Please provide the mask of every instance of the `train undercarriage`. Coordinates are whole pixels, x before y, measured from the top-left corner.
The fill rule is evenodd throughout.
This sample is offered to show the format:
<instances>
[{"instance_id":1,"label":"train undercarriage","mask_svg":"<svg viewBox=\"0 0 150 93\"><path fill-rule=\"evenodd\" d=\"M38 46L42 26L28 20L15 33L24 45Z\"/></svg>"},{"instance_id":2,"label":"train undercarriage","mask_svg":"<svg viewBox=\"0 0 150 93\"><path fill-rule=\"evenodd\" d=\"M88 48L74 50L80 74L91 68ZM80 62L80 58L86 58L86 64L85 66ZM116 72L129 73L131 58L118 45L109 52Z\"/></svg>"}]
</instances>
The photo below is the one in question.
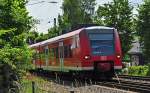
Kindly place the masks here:
<instances>
[{"instance_id":1,"label":"train undercarriage","mask_svg":"<svg viewBox=\"0 0 150 93\"><path fill-rule=\"evenodd\" d=\"M106 62L93 62L96 63L92 66L94 66L94 69L92 70L87 70L89 71L85 70L80 71L74 70L70 70L68 74L68 72L58 71L52 71L44 70L41 68L36 69L37 72L46 72L47 76L48 74L54 76L52 77L57 76L59 77L66 76L74 78L80 78L84 79L82 78L89 79L87 78L92 79L106 79L104 80L110 79L115 75L114 72L114 67L113 62L108 62L110 63Z\"/></svg>"}]
</instances>

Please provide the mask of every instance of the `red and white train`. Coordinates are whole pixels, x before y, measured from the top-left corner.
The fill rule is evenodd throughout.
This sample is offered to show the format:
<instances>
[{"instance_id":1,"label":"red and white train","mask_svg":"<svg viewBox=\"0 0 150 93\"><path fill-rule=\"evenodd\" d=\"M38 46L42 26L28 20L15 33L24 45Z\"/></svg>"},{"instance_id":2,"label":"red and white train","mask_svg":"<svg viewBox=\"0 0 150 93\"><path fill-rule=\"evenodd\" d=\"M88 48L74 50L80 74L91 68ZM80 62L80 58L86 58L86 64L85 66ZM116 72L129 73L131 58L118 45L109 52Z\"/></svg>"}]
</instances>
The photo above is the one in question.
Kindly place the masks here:
<instances>
[{"instance_id":1,"label":"red and white train","mask_svg":"<svg viewBox=\"0 0 150 93\"><path fill-rule=\"evenodd\" d=\"M114 75L114 71L116 70L120 70L122 67L122 55L121 50L120 39L116 29L108 27L100 26L91 26L93 27L88 27L79 29L59 36L49 39L29 46L37 51L33 59L33 64L34 64L36 68L40 68L40 69L53 71L66 72L78 72L87 73L91 72L93 76L94 75L97 75L103 73L104 75L112 77Z\"/></svg>"}]
</instances>

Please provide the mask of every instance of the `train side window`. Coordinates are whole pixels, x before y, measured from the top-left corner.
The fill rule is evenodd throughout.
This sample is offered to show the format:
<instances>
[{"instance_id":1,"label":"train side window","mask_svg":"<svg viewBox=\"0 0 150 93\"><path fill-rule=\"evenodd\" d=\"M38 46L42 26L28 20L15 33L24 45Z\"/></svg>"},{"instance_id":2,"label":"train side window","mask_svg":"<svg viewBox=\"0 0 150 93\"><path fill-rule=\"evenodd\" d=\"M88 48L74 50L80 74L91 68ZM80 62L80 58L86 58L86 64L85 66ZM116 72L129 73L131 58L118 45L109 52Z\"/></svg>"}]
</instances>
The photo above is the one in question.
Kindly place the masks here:
<instances>
[{"instance_id":1,"label":"train side window","mask_svg":"<svg viewBox=\"0 0 150 93\"><path fill-rule=\"evenodd\" d=\"M44 50L46 56L47 55L49 54L49 50L47 46Z\"/></svg>"},{"instance_id":2,"label":"train side window","mask_svg":"<svg viewBox=\"0 0 150 93\"><path fill-rule=\"evenodd\" d=\"M51 48L50 51L50 58L52 62L54 62L56 57L54 56L56 55L55 52L55 48Z\"/></svg>"},{"instance_id":3,"label":"train side window","mask_svg":"<svg viewBox=\"0 0 150 93\"><path fill-rule=\"evenodd\" d=\"M76 38L75 35L72 39L72 43L71 48L72 49L76 48Z\"/></svg>"},{"instance_id":4,"label":"train side window","mask_svg":"<svg viewBox=\"0 0 150 93\"><path fill-rule=\"evenodd\" d=\"M46 49L42 50L41 50L40 54L38 55L40 55L40 59L42 59L42 61L44 57L45 59L45 52L44 54L45 50Z\"/></svg>"},{"instance_id":5,"label":"train side window","mask_svg":"<svg viewBox=\"0 0 150 93\"><path fill-rule=\"evenodd\" d=\"M72 40L73 40L72 43L71 49L76 48L80 47L79 46L79 35L75 35L77 36L74 36Z\"/></svg>"},{"instance_id":6,"label":"train side window","mask_svg":"<svg viewBox=\"0 0 150 93\"><path fill-rule=\"evenodd\" d=\"M64 46L64 56L65 58L69 58L72 57L71 46L72 45L66 45L68 46Z\"/></svg>"},{"instance_id":7,"label":"train side window","mask_svg":"<svg viewBox=\"0 0 150 93\"><path fill-rule=\"evenodd\" d=\"M50 50L50 58L54 58L54 48L50 48L49 52Z\"/></svg>"},{"instance_id":8,"label":"train side window","mask_svg":"<svg viewBox=\"0 0 150 93\"><path fill-rule=\"evenodd\" d=\"M68 57L71 58L72 56L71 44L70 46L69 44L68 49Z\"/></svg>"},{"instance_id":9,"label":"train side window","mask_svg":"<svg viewBox=\"0 0 150 93\"><path fill-rule=\"evenodd\" d=\"M67 58L67 46L64 46L64 58Z\"/></svg>"},{"instance_id":10,"label":"train side window","mask_svg":"<svg viewBox=\"0 0 150 93\"><path fill-rule=\"evenodd\" d=\"M58 48L59 47L55 48L55 57L58 58L59 58Z\"/></svg>"},{"instance_id":11,"label":"train side window","mask_svg":"<svg viewBox=\"0 0 150 93\"><path fill-rule=\"evenodd\" d=\"M80 47L79 46L79 42L80 44L79 39L79 35L76 35L76 48Z\"/></svg>"},{"instance_id":12,"label":"train side window","mask_svg":"<svg viewBox=\"0 0 150 93\"><path fill-rule=\"evenodd\" d=\"M49 53L50 59L52 55L51 48L49 48Z\"/></svg>"},{"instance_id":13,"label":"train side window","mask_svg":"<svg viewBox=\"0 0 150 93\"><path fill-rule=\"evenodd\" d=\"M55 57L55 49L53 47L52 50L53 57Z\"/></svg>"}]
</instances>

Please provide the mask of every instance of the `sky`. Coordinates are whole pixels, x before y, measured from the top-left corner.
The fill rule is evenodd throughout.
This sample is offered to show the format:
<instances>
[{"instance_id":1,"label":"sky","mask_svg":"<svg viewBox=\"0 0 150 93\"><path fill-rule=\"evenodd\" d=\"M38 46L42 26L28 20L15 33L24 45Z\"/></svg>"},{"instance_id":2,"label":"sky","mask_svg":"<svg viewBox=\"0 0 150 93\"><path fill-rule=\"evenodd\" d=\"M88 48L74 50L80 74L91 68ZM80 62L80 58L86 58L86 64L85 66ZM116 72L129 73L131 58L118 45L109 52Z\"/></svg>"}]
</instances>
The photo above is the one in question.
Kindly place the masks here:
<instances>
[{"instance_id":1,"label":"sky","mask_svg":"<svg viewBox=\"0 0 150 93\"><path fill-rule=\"evenodd\" d=\"M54 22L54 18L57 18L58 16L58 14L62 14L61 5L62 7L63 0L29 0L28 4L26 6L30 16L33 16L33 18L37 19L41 22L40 23L36 25L36 30L41 33L47 33L48 28L51 28L53 26ZM110 2L113 0L96 0L97 5L96 6L97 9L98 5ZM130 1L132 5L137 6L137 4L143 3L142 2L142 0L128 0ZM54 1L58 3L49 3L51 2ZM136 12L136 10L133 11Z\"/></svg>"}]
</instances>

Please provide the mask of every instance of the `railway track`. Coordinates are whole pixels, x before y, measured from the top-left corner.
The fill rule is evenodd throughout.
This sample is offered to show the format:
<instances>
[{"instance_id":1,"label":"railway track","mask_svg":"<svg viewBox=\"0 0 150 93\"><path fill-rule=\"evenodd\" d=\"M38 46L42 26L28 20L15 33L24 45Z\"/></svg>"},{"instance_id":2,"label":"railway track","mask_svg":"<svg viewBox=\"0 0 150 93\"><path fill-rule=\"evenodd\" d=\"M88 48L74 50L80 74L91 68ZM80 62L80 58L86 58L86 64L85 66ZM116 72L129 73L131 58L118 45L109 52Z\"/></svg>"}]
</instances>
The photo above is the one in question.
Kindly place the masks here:
<instances>
[{"instance_id":1,"label":"railway track","mask_svg":"<svg viewBox=\"0 0 150 93\"><path fill-rule=\"evenodd\" d=\"M118 78L125 79L135 80L148 81L150 82L150 76L135 76L123 75L118 75Z\"/></svg>"},{"instance_id":2,"label":"railway track","mask_svg":"<svg viewBox=\"0 0 150 93\"><path fill-rule=\"evenodd\" d=\"M105 82L98 82L98 85L105 86L113 88L121 89L131 91L143 93L150 93L150 83L144 83L135 81L127 80L129 81L125 80L120 80L118 83L118 80L111 80L113 81Z\"/></svg>"},{"instance_id":3,"label":"railway track","mask_svg":"<svg viewBox=\"0 0 150 93\"><path fill-rule=\"evenodd\" d=\"M108 82L99 82L100 85L111 87L116 88L127 90L133 91L135 92L146 93L150 93L150 77L146 76L145 77L141 76L135 76L123 75L119 75L115 77L115 79L114 77L112 81Z\"/></svg>"},{"instance_id":4,"label":"railway track","mask_svg":"<svg viewBox=\"0 0 150 93\"><path fill-rule=\"evenodd\" d=\"M58 80L56 82L61 84L61 83L65 82L65 84L67 84L69 86L73 84L74 82L74 85L72 86L76 87L80 87L88 85L95 85L104 86L108 87L113 88L124 90L137 92L144 93L150 93L150 83L148 82L142 82L131 79L123 79L123 76L121 80L119 75L119 82L118 79L115 78L115 79L107 81L105 80L99 80L85 79L81 80L83 79L77 79L70 76L66 75L60 77L60 76L57 77L51 74L47 74L47 72L43 72L45 73L39 73L36 75L44 77L48 79L54 80ZM36 73L35 71L34 73ZM131 78L130 76L129 78Z\"/></svg>"}]
</instances>

